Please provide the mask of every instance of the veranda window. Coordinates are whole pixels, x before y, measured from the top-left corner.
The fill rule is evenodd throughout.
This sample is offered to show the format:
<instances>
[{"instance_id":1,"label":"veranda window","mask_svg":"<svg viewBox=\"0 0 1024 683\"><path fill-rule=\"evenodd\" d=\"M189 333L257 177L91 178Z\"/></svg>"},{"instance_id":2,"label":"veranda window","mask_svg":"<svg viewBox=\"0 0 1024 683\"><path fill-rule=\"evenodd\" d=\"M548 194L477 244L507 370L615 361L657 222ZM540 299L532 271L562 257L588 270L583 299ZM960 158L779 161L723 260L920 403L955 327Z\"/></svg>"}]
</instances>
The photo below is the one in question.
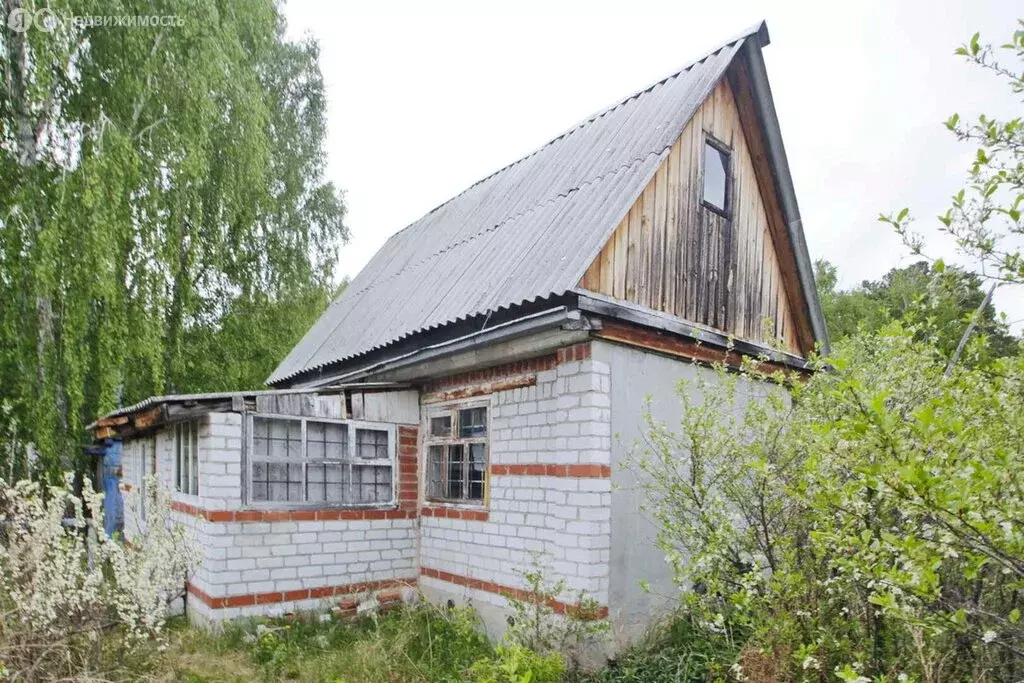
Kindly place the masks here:
<instances>
[{"instance_id":1,"label":"veranda window","mask_svg":"<svg viewBox=\"0 0 1024 683\"><path fill-rule=\"evenodd\" d=\"M248 445L248 498L251 503L284 503L298 505L339 505L388 504L394 501L394 482L395 429L393 425L282 416L253 415L250 419Z\"/></svg>"},{"instance_id":2,"label":"veranda window","mask_svg":"<svg viewBox=\"0 0 1024 683\"><path fill-rule=\"evenodd\" d=\"M198 452L198 425L196 421L179 422L174 426L176 466L176 489L180 492L193 495L199 495L199 482L198 471L199 467Z\"/></svg>"},{"instance_id":3,"label":"veranda window","mask_svg":"<svg viewBox=\"0 0 1024 683\"><path fill-rule=\"evenodd\" d=\"M457 503L482 504L486 498L488 457L487 450L488 426L487 405L465 404L442 409L434 412L430 417L427 440L427 497L433 500Z\"/></svg>"}]
</instances>

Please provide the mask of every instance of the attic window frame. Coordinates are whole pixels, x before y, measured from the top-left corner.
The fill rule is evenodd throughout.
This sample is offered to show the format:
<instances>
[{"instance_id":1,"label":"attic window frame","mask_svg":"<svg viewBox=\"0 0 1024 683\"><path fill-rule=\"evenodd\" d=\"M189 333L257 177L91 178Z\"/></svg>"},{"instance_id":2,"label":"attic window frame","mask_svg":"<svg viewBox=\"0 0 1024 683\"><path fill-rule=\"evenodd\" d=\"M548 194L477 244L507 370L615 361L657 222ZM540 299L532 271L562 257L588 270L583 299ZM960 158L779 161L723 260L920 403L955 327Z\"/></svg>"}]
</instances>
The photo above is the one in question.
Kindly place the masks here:
<instances>
[{"instance_id":1,"label":"attic window frame","mask_svg":"<svg viewBox=\"0 0 1024 683\"><path fill-rule=\"evenodd\" d=\"M699 189L701 206L726 219L731 219L733 182L732 173L732 165L733 149L724 142L718 139L712 134L705 130L700 170L700 180ZM720 208L705 199L706 176L707 160L706 152L708 145L720 153L726 155L727 159L725 178L724 203L724 208Z\"/></svg>"}]
</instances>

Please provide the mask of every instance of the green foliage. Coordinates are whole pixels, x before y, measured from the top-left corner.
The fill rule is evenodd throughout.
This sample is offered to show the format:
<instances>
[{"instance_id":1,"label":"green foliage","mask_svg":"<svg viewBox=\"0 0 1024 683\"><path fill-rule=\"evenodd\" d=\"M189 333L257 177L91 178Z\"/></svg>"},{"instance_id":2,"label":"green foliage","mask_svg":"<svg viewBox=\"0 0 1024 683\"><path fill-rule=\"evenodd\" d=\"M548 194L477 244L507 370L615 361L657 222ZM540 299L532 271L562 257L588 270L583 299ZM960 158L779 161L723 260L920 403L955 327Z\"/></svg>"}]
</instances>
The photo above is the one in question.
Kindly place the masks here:
<instances>
[{"instance_id":1,"label":"green foliage","mask_svg":"<svg viewBox=\"0 0 1024 683\"><path fill-rule=\"evenodd\" d=\"M559 653L569 655L575 669L583 647L593 644L609 631L609 623L600 617L600 605L583 590L573 593L568 592L564 579L553 582L546 578L537 558L534 558L534 569L522 573L527 585L525 598L512 595L506 596L512 611L505 638L511 646L521 646L540 653ZM561 601L575 606L562 614L557 614L553 606Z\"/></svg>"},{"instance_id":2,"label":"green foliage","mask_svg":"<svg viewBox=\"0 0 1024 683\"><path fill-rule=\"evenodd\" d=\"M322 309L333 286L337 248L346 236L342 195L324 177L325 100L317 45L311 41L288 42L279 8L272 0L156 2L133 0L57 0L46 4L59 16L178 16L174 25L122 27L58 21L53 30L14 31L5 21L0 26L0 307L0 425L4 474L24 475L29 446L45 472L72 464L86 422L119 404L170 391L255 387ZM41 2L15 0L6 6L39 9Z\"/></svg>"},{"instance_id":3,"label":"green foliage","mask_svg":"<svg viewBox=\"0 0 1024 683\"><path fill-rule=\"evenodd\" d=\"M831 339L837 342L861 332L877 332L892 321L899 321L919 339L932 342L947 359L952 356L972 317L985 297L981 279L975 274L956 267L922 261L903 268L894 268L877 281L864 281L857 287L843 291L837 289L837 270L829 261L816 261L816 279L821 303ZM969 359L974 364L989 362L993 358L1015 355L1019 349L1019 341L1010 334L1007 326L991 303L981 311L975 333L986 336L988 344L977 348L985 354Z\"/></svg>"},{"instance_id":4,"label":"green foliage","mask_svg":"<svg viewBox=\"0 0 1024 683\"><path fill-rule=\"evenodd\" d=\"M838 345L828 369L803 382L790 383L780 373L768 380L753 373L706 372L694 383L680 387L682 417L677 430L650 420L649 445L641 465L649 476L652 508L660 524L660 539L681 584L695 588L685 594L685 612L702 630L736 643L741 668L773 666L784 680L823 680L843 672L892 680L901 673L915 680L1017 680L1024 669L1024 629L1019 622L1019 594L1024 585L1024 497L1018 474L1024 461L1024 358L1002 358L983 370L958 366L946 377L943 354L895 324L874 335L856 336Z\"/></svg>"},{"instance_id":5,"label":"green foliage","mask_svg":"<svg viewBox=\"0 0 1024 683\"><path fill-rule=\"evenodd\" d=\"M562 680L565 672L565 664L563 658L555 652L543 655L518 644L507 644L496 647L495 658L479 660L469 669L469 680L479 683L557 683Z\"/></svg>"},{"instance_id":6,"label":"green foliage","mask_svg":"<svg viewBox=\"0 0 1024 683\"><path fill-rule=\"evenodd\" d=\"M716 633L696 626L684 614L664 626L653 629L644 640L631 648L603 669L580 678L583 683L706 683L729 680L728 672L739 655L739 651L734 640L721 633Z\"/></svg>"},{"instance_id":7,"label":"green foliage","mask_svg":"<svg viewBox=\"0 0 1024 683\"><path fill-rule=\"evenodd\" d=\"M973 158L964 185L951 199L950 207L938 219L938 230L952 238L963 253L979 264L983 275L997 282L1016 284L1024 283L1024 256L1021 249L1024 233L1024 118L1018 117L1002 120L982 114L975 121L965 121L956 113L946 121L946 127L957 139L974 147ZM1003 82L1016 97L1024 96L1024 22L1019 19L1017 26L1009 41L997 48L980 42L980 34L974 34L968 42L957 49L956 54ZM880 216L880 220L894 227L914 253L924 255L926 247L923 237L912 230L912 218L908 209L904 208L896 214Z\"/></svg>"},{"instance_id":8,"label":"green foliage","mask_svg":"<svg viewBox=\"0 0 1024 683\"><path fill-rule=\"evenodd\" d=\"M284 679L354 683L374 683L383 680L431 683L464 681L475 662L492 659L494 651L480 630L472 610L440 608L427 604L363 618L353 624L315 614L300 614L288 619L262 619L230 624L219 636L184 627L164 658L163 666L174 680L188 679L214 681L233 680L246 681L257 680L275 681Z\"/></svg>"}]
</instances>

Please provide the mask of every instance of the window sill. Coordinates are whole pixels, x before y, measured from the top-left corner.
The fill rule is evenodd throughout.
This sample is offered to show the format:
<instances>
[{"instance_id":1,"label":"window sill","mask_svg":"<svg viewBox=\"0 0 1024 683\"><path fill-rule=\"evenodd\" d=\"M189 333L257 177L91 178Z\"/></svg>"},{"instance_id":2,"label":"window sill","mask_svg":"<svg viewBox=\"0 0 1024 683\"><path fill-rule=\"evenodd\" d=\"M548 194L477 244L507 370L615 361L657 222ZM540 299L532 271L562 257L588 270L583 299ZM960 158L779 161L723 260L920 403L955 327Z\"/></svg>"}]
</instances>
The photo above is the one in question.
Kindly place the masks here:
<instances>
[{"instance_id":1,"label":"window sill","mask_svg":"<svg viewBox=\"0 0 1024 683\"><path fill-rule=\"evenodd\" d=\"M242 505L241 509L312 510L328 509L333 510L341 510L348 509L352 510L367 509L390 509L398 506L399 501L395 499L384 501L378 501L362 503L343 503L331 501L291 502L287 501L255 500L249 499Z\"/></svg>"},{"instance_id":2,"label":"window sill","mask_svg":"<svg viewBox=\"0 0 1024 683\"><path fill-rule=\"evenodd\" d=\"M342 521L412 519L416 517L416 511L390 506L385 507L301 508L283 509L279 507L273 508L247 508L235 510L210 510L182 502L174 502L171 507L176 511L202 518L209 522L275 522L298 521Z\"/></svg>"},{"instance_id":3,"label":"window sill","mask_svg":"<svg viewBox=\"0 0 1024 683\"><path fill-rule=\"evenodd\" d=\"M730 212L728 208L722 209L703 199L701 199L701 206L715 214L727 220L730 219Z\"/></svg>"}]
</instances>

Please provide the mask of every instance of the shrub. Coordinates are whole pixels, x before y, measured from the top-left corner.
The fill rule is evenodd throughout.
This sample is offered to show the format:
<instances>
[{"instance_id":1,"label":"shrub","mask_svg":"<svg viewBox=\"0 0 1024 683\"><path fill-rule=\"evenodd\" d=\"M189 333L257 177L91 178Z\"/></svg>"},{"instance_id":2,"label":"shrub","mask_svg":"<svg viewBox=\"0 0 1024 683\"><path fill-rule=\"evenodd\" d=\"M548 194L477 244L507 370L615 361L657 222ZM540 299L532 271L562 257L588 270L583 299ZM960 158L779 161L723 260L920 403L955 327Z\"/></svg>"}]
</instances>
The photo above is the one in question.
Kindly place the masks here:
<instances>
[{"instance_id":1,"label":"shrub","mask_svg":"<svg viewBox=\"0 0 1024 683\"><path fill-rule=\"evenodd\" d=\"M527 585L526 597L506 596L513 613L509 620L506 638L510 643L541 653L558 653L569 656L575 668L582 647L605 635L609 629L608 623L598 615L600 607L585 591L569 592L564 580L552 581L547 579L539 565L539 560L535 557L533 570L522 572ZM570 594L575 605L563 614L557 613L554 607L561 597Z\"/></svg>"},{"instance_id":2,"label":"shrub","mask_svg":"<svg viewBox=\"0 0 1024 683\"><path fill-rule=\"evenodd\" d=\"M777 680L883 679L944 680L1017 680L1024 671L1024 629L1020 621L1020 592L1024 585L1024 494L1019 473L1024 462L1024 360L1004 359L987 368L957 368L947 375L943 357L896 325L879 335L855 337L829 359L831 367L802 382L778 374L768 379L789 390L768 391L751 367L738 374L717 373L680 388L682 415L678 431L650 420L648 451L641 459L664 547L680 584L695 588L684 595L686 613L705 633L733 638L745 655L736 662L778 671Z\"/></svg>"},{"instance_id":3,"label":"shrub","mask_svg":"<svg viewBox=\"0 0 1024 683\"><path fill-rule=\"evenodd\" d=\"M93 492L87 480L82 498L75 496L69 485L45 487L27 480L10 485L0 479L0 517L4 523L0 535L0 660L12 679L33 679L103 673L103 668L138 650L138 645L162 634L169 601L182 593L188 571L197 563L197 556L181 527L171 523L167 502L155 484L146 488L154 492L147 531L129 546L107 536L101 527L90 522L101 515L102 495Z\"/></svg>"},{"instance_id":4,"label":"shrub","mask_svg":"<svg viewBox=\"0 0 1024 683\"><path fill-rule=\"evenodd\" d=\"M584 678L587 683L703 683L728 680L730 669L740 654L735 640L722 633L713 633L696 626L686 616L682 615L652 629L643 640L621 654L605 668Z\"/></svg>"}]
</instances>

